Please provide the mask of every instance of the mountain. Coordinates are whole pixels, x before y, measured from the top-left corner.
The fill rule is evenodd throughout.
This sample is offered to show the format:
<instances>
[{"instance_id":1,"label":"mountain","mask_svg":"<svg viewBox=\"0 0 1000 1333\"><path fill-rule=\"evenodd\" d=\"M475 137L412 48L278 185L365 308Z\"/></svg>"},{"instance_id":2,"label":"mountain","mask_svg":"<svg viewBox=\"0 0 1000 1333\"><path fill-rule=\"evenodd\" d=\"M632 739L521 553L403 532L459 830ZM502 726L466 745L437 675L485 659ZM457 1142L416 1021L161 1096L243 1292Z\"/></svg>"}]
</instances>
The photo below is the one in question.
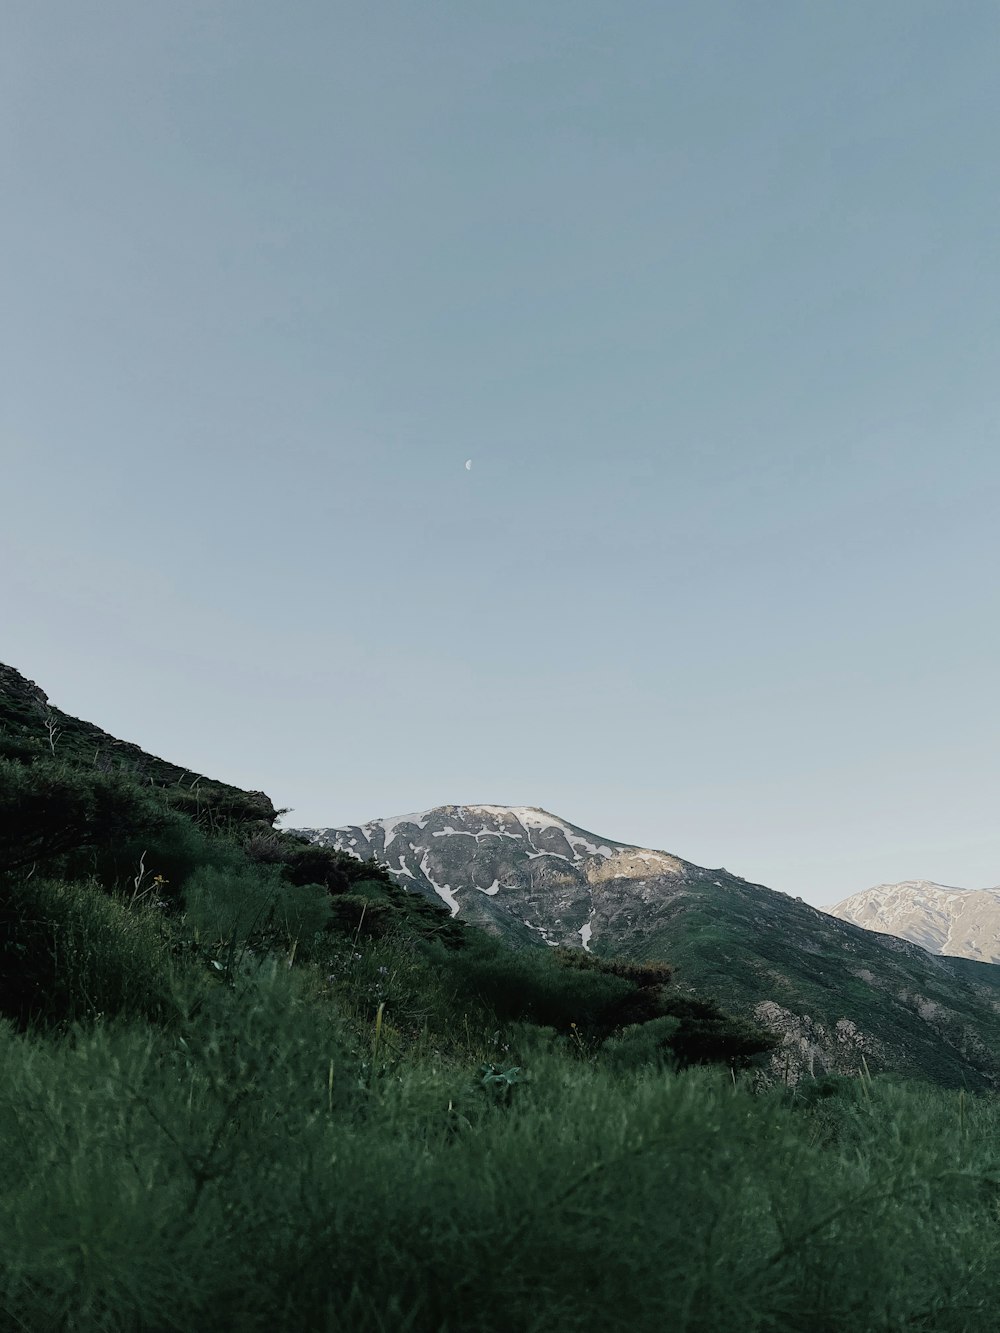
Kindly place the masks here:
<instances>
[{"instance_id":1,"label":"mountain","mask_svg":"<svg viewBox=\"0 0 1000 1333\"><path fill-rule=\"evenodd\" d=\"M671 854L601 837L534 806L447 805L350 827L295 830L316 843L384 863L398 883L446 906L453 915L502 937L515 947L572 946L602 955L671 963L677 983L782 1033L785 1072L857 1072L863 1057L872 1070L893 1070L956 1086L1000 1089L1000 967L961 958L935 956L912 942L868 930L721 869L705 869Z\"/></svg>"},{"instance_id":2,"label":"mountain","mask_svg":"<svg viewBox=\"0 0 1000 1333\"><path fill-rule=\"evenodd\" d=\"M670 963L679 989L707 997L782 1034L785 1077L804 1072L856 1072L863 1058L872 1070L892 1070L948 1085L1000 1090L1000 967L966 958L935 955L905 940L867 930L721 869L705 869L666 852L604 838L535 807L447 806L343 829L299 830L315 843L386 864L396 884L419 894L424 913L433 904L523 950L563 944L600 955ZM52 706L39 686L0 663L0 768L49 763L49 768L118 771L162 789L167 804L197 820L208 832L236 831L260 858L296 859L296 876L310 857L284 845L271 827L277 812L269 798L182 769ZM323 866L309 868L309 882L325 882ZM334 901L351 907L351 894Z\"/></svg>"},{"instance_id":3,"label":"mountain","mask_svg":"<svg viewBox=\"0 0 1000 1333\"><path fill-rule=\"evenodd\" d=\"M1000 888L965 890L922 880L911 880L890 884L880 884L850 897L825 910L836 918L876 931L907 939L935 954L962 957L990 963L1000 963Z\"/></svg>"}]
</instances>

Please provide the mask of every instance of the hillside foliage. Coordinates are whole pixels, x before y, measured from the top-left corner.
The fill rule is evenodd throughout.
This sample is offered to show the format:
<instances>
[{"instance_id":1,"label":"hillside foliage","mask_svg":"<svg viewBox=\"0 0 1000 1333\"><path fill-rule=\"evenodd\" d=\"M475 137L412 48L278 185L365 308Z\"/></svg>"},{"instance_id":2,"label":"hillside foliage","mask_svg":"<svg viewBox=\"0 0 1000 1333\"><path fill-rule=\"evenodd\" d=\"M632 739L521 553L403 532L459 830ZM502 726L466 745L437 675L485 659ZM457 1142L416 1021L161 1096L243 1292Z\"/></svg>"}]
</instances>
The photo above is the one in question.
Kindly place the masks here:
<instances>
[{"instance_id":1,"label":"hillside foliage","mask_svg":"<svg viewBox=\"0 0 1000 1333\"><path fill-rule=\"evenodd\" d=\"M507 1327L539 1333L603 1329L749 1330L992 1329L997 1298L998 1119L995 1099L866 1077L780 1087L761 1077L775 1038L673 983L669 960L625 961L568 950L513 951L397 886L382 866L309 845L274 828L268 799L226 788L198 809L182 798L192 777L150 758L143 772L95 763L84 745L62 751L53 718L0 694L0 1060L6 1076L0 1086L0 1327L37 1330L335 1330L473 1333Z\"/></svg>"}]
</instances>

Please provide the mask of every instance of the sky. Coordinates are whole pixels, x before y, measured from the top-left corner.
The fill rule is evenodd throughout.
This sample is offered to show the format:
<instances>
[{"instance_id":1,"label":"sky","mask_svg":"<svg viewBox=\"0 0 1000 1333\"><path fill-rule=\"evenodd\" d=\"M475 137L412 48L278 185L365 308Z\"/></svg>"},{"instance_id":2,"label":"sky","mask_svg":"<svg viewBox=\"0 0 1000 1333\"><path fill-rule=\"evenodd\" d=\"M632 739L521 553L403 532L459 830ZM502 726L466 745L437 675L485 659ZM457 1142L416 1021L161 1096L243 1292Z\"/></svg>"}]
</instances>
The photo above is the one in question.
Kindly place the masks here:
<instances>
[{"instance_id":1,"label":"sky","mask_svg":"<svg viewBox=\"0 0 1000 1333\"><path fill-rule=\"evenodd\" d=\"M997 663L1000 658L1000 9L993 0L843 0L835 5L735 0L477 0L245 3L8 0L0 21L0 658L42 685L56 706L198 772L270 794L290 826L335 826L452 802L537 805L608 838L660 848L823 905L880 882L919 877L968 888L1000 884Z\"/></svg>"}]
</instances>

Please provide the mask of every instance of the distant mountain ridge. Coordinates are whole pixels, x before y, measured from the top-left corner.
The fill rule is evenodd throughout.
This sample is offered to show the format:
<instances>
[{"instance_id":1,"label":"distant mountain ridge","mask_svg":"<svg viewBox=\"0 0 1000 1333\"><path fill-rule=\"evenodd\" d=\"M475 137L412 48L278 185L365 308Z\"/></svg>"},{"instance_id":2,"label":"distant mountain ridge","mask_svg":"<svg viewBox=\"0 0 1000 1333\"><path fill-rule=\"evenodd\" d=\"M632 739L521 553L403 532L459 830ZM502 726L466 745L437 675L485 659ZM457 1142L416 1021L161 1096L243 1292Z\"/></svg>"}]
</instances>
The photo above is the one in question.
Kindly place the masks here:
<instances>
[{"instance_id":1,"label":"distant mountain ridge","mask_svg":"<svg viewBox=\"0 0 1000 1333\"><path fill-rule=\"evenodd\" d=\"M665 851L639 847L597 835L537 806L449 805L345 827L294 830L319 844L384 863L398 883L446 907L452 915L501 936L514 947L566 946L643 961L661 960L674 967L676 982L783 1034L786 1071L856 1073L863 1057L872 1069L893 1069L953 1085L1000 1089L1000 968L962 958L938 957L913 943L866 929L721 869L705 869Z\"/></svg>"},{"instance_id":2,"label":"distant mountain ridge","mask_svg":"<svg viewBox=\"0 0 1000 1333\"><path fill-rule=\"evenodd\" d=\"M896 883L883 883L849 897L824 910L838 919L852 922L865 928L909 940L935 954L968 958L983 962L1000 963L1000 887L970 890L947 886L924 880L909 880Z\"/></svg>"}]
</instances>

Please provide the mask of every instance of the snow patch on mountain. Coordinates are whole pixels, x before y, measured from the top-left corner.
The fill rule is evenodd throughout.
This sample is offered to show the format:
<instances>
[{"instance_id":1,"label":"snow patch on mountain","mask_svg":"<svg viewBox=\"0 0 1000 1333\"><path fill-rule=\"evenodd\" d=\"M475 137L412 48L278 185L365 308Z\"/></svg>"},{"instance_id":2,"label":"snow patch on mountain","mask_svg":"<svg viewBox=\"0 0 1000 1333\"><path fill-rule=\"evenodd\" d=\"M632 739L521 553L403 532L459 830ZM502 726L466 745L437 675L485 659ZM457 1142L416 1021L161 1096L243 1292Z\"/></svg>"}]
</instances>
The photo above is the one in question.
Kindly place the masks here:
<instances>
[{"instance_id":1,"label":"snow patch on mountain","mask_svg":"<svg viewBox=\"0 0 1000 1333\"><path fill-rule=\"evenodd\" d=\"M368 822L360 827L366 832L372 831L376 828L381 828L387 841L395 828L400 825L411 824L421 829L424 828L432 811L428 810L393 817L388 819L379 818Z\"/></svg>"},{"instance_id":2,"label":"snow patch on mountain","mask_svg":"<svg viewBox=\"0 0 1000 1333\"><path fill-rule=\"evenodd\" d=\"M552 940L549 936L549 932L546 927L533 924L530 920L525 919L524 924L531 930L540 934L545 944L551 947L558 947L558 941Z\"/></svg>"},{"instance_id":3,"label":"snow patch on mountain","mask_svg":"<svg viewBox=\"0 0 1000 1333\"><path fill-rule=\"evenodd\" d=\"M451 915L454 917L458 915L460 908L459 902L452 892L450 885L438 885L430 873L428 853L425 853L420 862L420 870L426 880L451 909Z\"/></svg>"},{"instance_id":4,"label":"snow patch on mountain","mask_svg":"<svg viewBox=\"0 0 1000 1333\"><path fill-rule=\"evenodd\" d=\"M592 934L592 923L596 908L591 908L590 916L587 921L580 927L579 934L581 938L583 949L588 952L592 952L590 948L590 941Z\"/></svg>"},{"instance_id":5,"label":"snow patch on mountain","mask_svg":"<svg viewBox=\"0 0 1000 1333\"><path fill-rule=\"evenodd\" d=\"M573 826L546 811L536 807L479 805L459 807L463 812L484 813L495 816L502 824L509 818L517 820L525 830L549 831L554 830L561 832L574 853L580 848L588 855L611 856L614 849L609 845L592 841Z\"/></svg>"}]
</instances>

